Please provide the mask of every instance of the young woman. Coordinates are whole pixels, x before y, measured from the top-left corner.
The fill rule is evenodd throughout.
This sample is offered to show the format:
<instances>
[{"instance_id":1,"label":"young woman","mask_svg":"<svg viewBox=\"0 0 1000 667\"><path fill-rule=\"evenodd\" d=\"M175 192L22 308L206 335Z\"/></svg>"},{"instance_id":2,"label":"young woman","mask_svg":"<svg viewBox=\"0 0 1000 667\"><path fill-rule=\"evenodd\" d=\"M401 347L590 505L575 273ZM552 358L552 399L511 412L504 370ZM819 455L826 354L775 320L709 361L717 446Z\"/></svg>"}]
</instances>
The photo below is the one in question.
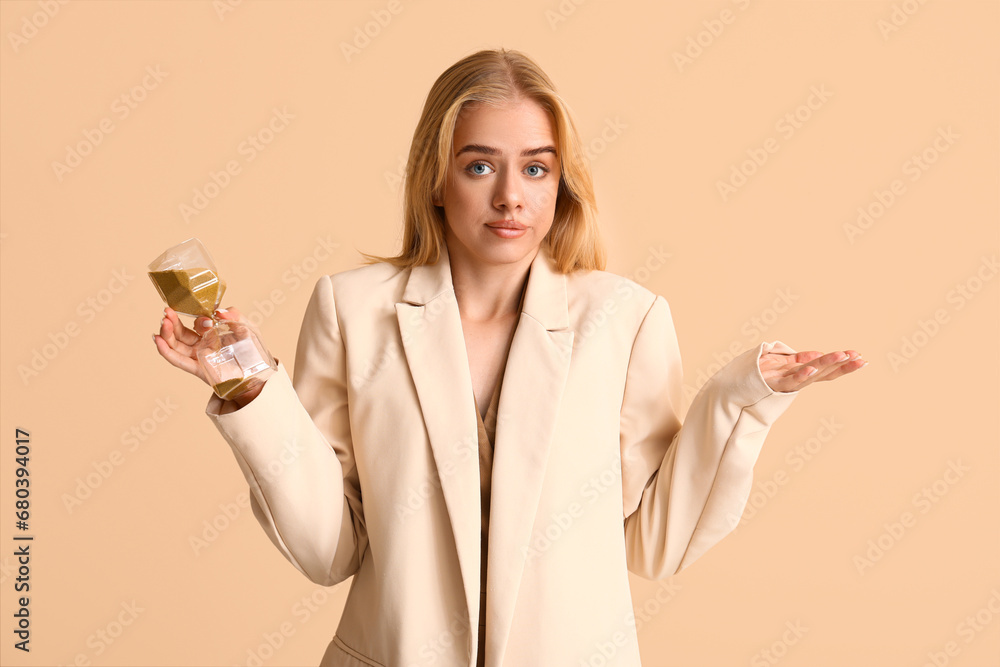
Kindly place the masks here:
<instances>
[{"instance_id":1,"label":"young woman","mask_svg":"<svg viewBox=\"0 0 1000 667\"><path fill-rule=\"evenodd\" d=\"M253 512L275 547L311 581L332 586L354 575L342 618L322 660L322 666L537 665L640 664L627 571L653 579L668 577L688 566L735 527L751 489L752 469L770 427L806 385L843 376L867 364L856 352L796 352L780 341L760 343L723 367L698 391L681 425L681 358L667 300L632 281L605 271L589 168L568 109L541 68L518 51L499 49L476 52L443 72L429 94L413 139L406 172L404 246L398 257L370 257L367 265L319 278L304 315L291 378L284 363L256 393L228 402L211 395L205 411L230 445L250 487ZM204 379L190 352L197 337L168 307L155 343L166 361ZM232 307L221 317L240 319Z\"/></svg>"}]
</instances>

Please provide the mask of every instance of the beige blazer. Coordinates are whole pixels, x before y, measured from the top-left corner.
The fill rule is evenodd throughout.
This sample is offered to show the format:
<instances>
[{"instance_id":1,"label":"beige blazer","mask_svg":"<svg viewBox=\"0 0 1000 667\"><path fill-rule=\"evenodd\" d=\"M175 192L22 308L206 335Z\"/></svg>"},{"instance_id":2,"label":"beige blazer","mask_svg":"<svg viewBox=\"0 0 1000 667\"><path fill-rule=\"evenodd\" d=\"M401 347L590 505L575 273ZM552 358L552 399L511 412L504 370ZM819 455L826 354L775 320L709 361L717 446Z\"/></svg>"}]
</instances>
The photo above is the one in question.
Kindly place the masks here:
<instances>
[{"instance_id":1,"label":"beige blazer","mask_svg":"<svg viewBox=\"0 0 1000 667\"><path fill-rule=\"evenodd\" d=\"M760 344L735 358L702 386L681 424L682 362L667 300L630 280L604 271L558 274L543 247L531 264L522 312L510 347L498 408L488 546L486 667L641 665L627 570L652 580L668 577L688 566L734 528L750 494L753 467L769 429L799 392L773 392L756 366L762 351L794 352L780 341ZM212 395L205 411L230 446L250 488L253 513L276 548L310 580L330 587L353 576L342 618L322 660L321 666L475 666L479 617L481 508L477 428L468 360L446 252L438 263L401 270L379 263L320 277L307 306L297 344L293 379L282 361L257 398L241 409Z\"/></svg>"}]
</instances>

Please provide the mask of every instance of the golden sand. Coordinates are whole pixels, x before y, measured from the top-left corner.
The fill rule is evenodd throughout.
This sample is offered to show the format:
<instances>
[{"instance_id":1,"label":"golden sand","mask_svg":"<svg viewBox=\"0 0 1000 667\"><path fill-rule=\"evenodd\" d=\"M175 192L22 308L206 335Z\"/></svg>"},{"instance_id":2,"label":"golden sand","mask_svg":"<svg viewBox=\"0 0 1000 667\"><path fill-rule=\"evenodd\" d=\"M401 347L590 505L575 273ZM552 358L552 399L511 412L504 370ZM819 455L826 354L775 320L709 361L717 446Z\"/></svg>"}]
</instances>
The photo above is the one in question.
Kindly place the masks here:
<instances>
[{"instance_id":1,"label":"golden sand","mask_svg":"<svg viewBox=\"0 0 1000 667\"><path fill-rule=\"evenodd\" d=\"M178 312L196 317L202 316L211 317L220 303L227 285L212 270L205 268L191 268L182 270L153 271L148 273L167 305Z\"/></svg>"},{"instance_id":2,"label":"golden sand","mask_svg":"<svg viewBox=\"0 0 1000 667\"><path fill-rule=\"evenodd\" d=\"M239 395L254 385L260 383L255 375L247 378L226 380L217 384L213 385L213 389L217 395L224 399L230 399Z\"/></svg>"}]
</instances>

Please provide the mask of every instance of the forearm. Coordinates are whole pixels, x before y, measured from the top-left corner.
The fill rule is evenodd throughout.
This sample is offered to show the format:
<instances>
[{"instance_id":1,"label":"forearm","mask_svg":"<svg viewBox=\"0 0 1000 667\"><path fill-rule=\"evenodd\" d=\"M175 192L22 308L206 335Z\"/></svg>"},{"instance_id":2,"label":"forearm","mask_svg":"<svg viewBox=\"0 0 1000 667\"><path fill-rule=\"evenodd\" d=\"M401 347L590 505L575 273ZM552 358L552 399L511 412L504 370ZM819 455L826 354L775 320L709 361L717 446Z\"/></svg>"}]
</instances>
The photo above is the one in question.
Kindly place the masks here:
<instances>
[{"instance_id":1,"label":"forearm","mask_svg":"<svg viewBox=\"0 0 1000 667\"><path fill-rule=\"evenodd\" d=\"M772 392L760 375L756 360L765 344L742 354L712 377L696 396L649 484L644 488L638 508L625 520L625 535L630 571L652 579L667 577L688 566L734 529L743 511L752 481L753 468L770 428L798 393Z\"/></svg>"}]
</instances>

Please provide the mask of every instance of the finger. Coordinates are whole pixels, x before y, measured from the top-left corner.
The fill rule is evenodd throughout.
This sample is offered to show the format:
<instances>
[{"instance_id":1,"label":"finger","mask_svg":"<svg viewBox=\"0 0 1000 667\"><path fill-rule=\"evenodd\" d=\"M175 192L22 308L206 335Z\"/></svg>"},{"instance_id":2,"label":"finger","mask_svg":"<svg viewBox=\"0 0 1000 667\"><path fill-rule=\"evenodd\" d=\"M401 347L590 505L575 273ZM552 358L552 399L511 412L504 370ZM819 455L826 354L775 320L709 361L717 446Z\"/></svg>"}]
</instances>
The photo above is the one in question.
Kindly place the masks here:
<instances>
[{"instance_id":1,"label":"finger","mask_svg":"<svg viewBox=\"0 0 1000 667\"><path fill-rule=\"evenodd\" d=\"M199 335L192 330L184 326L181 322L177 313L171 307L166 307L164 320L170 322L172 326L172 336L187 346L194 346L199 340Z\"/></svg>"},{"instance_id":2,"label":"finger","mask_svg":"<svg viewBox=\"0 0 1000 667\"><path fill-rule=\"evenodd\" d=\"M207 331L212 327L214 323L212 318L202 316L197 318L196 317L194 324L196 332L200 332L202 334Z\"/></svg>"},{"instance_id":3,"label":"finger","mask_svg":"<svg viewBox=\"0 0 1000 667\"><path fill-rule=\"evenodd\" d=\"M791 356L793 362L800 364L804 364L812 361L822 356L824 354L819 351L802 351Z\"/></svg>"},{"instance_id":4,"label":"finger","mask_svg":"<svg viewBox=\"0 0 1000 667\"><path fill-rule=\"evenodd\" d=\"M806 363L804 365L816 367L818 371L823 372L833 365L840 363L849 359L849 355L841 351L836 351L823 354Z\"/></svg>"},{"instance_id":5,"label":"finger","mask_svg":"<svg viewBox=\"0 0 1000 667\"><path fill-rule=\"evenodd\" d=\"M783 371L775 384L779 387L775 390L785 392L798 391L814 382L832 380L857 370L865 366L868 362L856 350L848 350L822 354L809 362ZM814 355L818 353L809 352L804 354Z\"/></svg>"},{"instance_id":6,"label":"finger","mask_svg":"<svg viewBox=\"0 0 1000 667\"><path fill-rule=\"evenodd\" d=\"M781 370L789 368L799 369L801 365L811 361L823 355L823 353L818 351L805 351L791 354L777 353L772 352L762 354L760 358L759 365L762 370Z\"/></svg>"},{"instance_id":7,"label":"finger","mask_svg":"<svg viewBox=\"0 0 1000 667\"><path fill-rule=\"evenodd\" d=\"M789 368L779 371L780 375L767 381L774 391L785 392L797 391L809 384L810 374L815 372L815 368L807 365L803 365L793 369Z\"/></svg>"},{"instance_id":8,"label":"finger","mask_svg":"<svg viewBox=\"0 0 1000 667\"><path fill-rule=\"evenodd\" d=\"M849 350L847 351L837 352L824 355L831 359L829 363L825 366L820 368L818 372L808 378L810 382L831 380L862 367L867 362L855 351Z\"/></svg>"},{"instance_id":9,"label":"finger","mask_svg":"<svg viewBox=\"0 0 1000 667\"><path fill-rule=\"evenodd\" d=\"M827 381L835 379L858 370L866 365L867 361L859 357L841 363L833 367L825 373L814 378L817 381Z\"/></svg>"},{"instance_id":10,"label":"finger","mask_svg":"<svg viewBox=\"0 0 1000 667\"><path fill-rule=\"evenodd\" d=\"M224 310L217 310L216 312L220 317L224 319L246 323L246 321L240 311L235 307L229 307Z\"/></svg>"},{"instance_id":11,"label":"finger","mask_svg":"<svg viewBox=\"0 0 1000 667\"><path fill-rule=\"evenodd\" d=\"M160 336L169 348L181 355L189 358L193 357L193 344L188 344L182 341L178 336L174 323L170 319L166 318L161 322ZM185 330L189 336L193 336L195 344L199 340L198 336L189 330Z\"/></svg>"},{"instance_id":12,"label":"finger","mask_svg":"<svg viewBox=\"0 0 1000 667\"><path fill-rule=\"evenodd\" d=\"M831 353L825 354L818 351L806 351L788 355L775 355L771 353L761 356L760 366L762 370L774 370L782 372L784 376L812 367L818 370L822 370L832 363L837 353Z\"/></svg>"},{"instance_id":13,"label":"finger","mask_svg":"<svg viewBox=\"0 0 1000 667\"><path fill-rule=\"evenodd\" d=\"M196 361L189 356L182 355L173 349L161 335L154 335L154 340L159 354L174 366L200 377L199 372L200 368Z\"/></svg>"}]
</instances>

